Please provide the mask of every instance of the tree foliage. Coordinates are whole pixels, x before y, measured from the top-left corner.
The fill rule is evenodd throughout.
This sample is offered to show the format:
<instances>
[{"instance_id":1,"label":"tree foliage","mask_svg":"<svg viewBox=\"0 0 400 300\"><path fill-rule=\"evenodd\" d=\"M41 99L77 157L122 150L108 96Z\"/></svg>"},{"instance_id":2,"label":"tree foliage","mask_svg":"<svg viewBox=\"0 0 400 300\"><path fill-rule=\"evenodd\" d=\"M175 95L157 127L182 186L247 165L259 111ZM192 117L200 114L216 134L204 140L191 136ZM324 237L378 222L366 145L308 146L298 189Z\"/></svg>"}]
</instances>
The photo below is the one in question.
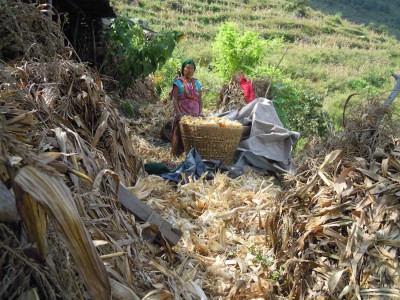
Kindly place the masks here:
<instances>
[{"instance_id":1,"label":"tree foliage","mask_svg":"<svg viewBox=\"0 0 400 300\"><path fill-rule=\"evenodd\" d=\"M225 23L220 27L213 43L213 63L220 75L225 80L229 80L234 73L242 71L246 74L248 74L250 70L255 68L259 65L261 58L265 55L267 47L267 41L260 37L256 32L250 31L239 31L234 23Z\"/></svg>"},{"instance_id":2,"label":"tree foliage","mask_svg":"<svg viewBox=\"0 0 400 300\"><path fill-rule=\"evenodd\" d=\"M119 81L123 89L129 87L135 79L149 75L164 65L168 58L170 58L177 42L184 35L178 31L168 30L164 30L147 37L141 26L126 17L120 17L115 20L107 34L107 38L109 47L109 51L107 57L107 61L115 65L115 76Z\"/></svg>"}]
</instances>

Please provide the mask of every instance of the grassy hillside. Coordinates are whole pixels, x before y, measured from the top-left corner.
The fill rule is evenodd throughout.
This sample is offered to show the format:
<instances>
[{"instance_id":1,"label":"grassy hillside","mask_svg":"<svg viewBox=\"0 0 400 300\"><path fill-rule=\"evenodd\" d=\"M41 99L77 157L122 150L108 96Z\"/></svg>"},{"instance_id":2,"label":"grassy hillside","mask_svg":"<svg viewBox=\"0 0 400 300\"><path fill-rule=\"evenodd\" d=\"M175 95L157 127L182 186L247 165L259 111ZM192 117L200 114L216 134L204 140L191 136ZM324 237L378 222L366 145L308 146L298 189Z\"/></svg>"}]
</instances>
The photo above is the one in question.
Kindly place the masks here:
<instances>
[{"instance_id":1,"label":"grassy hillside","mask_svg":"<svg viewBox=\"0 0 400 300\"><path fill-rule=\"evenodd\" d=\"M192 57L199 62L198 76L210 91L215 87L214 82L221 83L210 67L212 59L211 45L220 24L227 21L234 21L244 30L250 29L258 32L264 38L282 37L284 41L283 47L267 53L260 66L276 66L286 49L288 49L279 67L282 73L307 89L324 98L324 108L338 121L341 115L343 103L349 94L356 92L361 94L351 102L361 101L376 94L385 99L394 82L390 73L399 71L400 59L399 44L397 40L384 32L379 32L366 26L349 22L338 15L327 15L302 5L302 1L266 0L244 0L171 1L141 0L132 2L114 0L114 7L121 14L143 19L154 31L166 28L179 30L185 33L186 39L179 44L174 53L176 58ZM345 1L339 1L344 5ZM297 130L301 128L291 128Z\"/></svg>"},{"instance_id":2,"label":"grassy hillside","mask_svg":"<svg viewBox=\"0 0 400 300\"><path fill-rule=\"evenodd\" d=\"M386 32L397 37L397 39L400 39L400 10L398 9L400 5L400 0L394 0L390 1L384 0L341 0L337 1L323 0L311 0L310 5L312 8L320 11L326 14L332 15L339 14L345 19L358 24L364 24L371 29L380 32Z\"/></svg>"}]
</instances>

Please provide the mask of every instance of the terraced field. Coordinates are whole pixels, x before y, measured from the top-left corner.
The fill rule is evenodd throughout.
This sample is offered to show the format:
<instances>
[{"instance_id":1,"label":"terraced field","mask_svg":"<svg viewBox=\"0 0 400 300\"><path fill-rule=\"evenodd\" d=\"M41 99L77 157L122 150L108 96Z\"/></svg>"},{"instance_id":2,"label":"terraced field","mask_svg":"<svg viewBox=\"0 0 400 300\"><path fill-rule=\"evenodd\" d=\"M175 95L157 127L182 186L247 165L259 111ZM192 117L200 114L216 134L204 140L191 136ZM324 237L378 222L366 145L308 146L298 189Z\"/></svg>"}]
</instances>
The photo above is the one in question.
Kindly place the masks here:
<instances>
[{"instance_id":1,"label":"terraced field","mask_svg":"<svg viewBox=\"0 0 400 300\"><path fill-rule=\"evenodd\" d=\"M398 48L398 41L390 35L372 30L371 27L353 23L341 18L341 14L327 15L307 7L294 7L295 1L247 0L249 1L221 0L196 2L192 1L160 1L140 0L136 6L123 1L114 1L115 8L121 14L142 19L154 30L169 29L179 30L185 33L186 39L179 44L173 55L178 58L191 57L200 62L199 75L206 81L213 81L214 74L209 72L212 55L212 43L220 25L225 22L234 22L244 30L254 30L266 39L279 37L284 39L283 47L269 53L260 64L274 67L282 57L285 49L289 49L279 67L284 74L324 99L324 107L336 120L341 115L343 104L348 95L355 92L361 94L353 103L373 96L386 97L393 85L392 73L399 71L400 55Z\"/></svg>"}]
</instances>

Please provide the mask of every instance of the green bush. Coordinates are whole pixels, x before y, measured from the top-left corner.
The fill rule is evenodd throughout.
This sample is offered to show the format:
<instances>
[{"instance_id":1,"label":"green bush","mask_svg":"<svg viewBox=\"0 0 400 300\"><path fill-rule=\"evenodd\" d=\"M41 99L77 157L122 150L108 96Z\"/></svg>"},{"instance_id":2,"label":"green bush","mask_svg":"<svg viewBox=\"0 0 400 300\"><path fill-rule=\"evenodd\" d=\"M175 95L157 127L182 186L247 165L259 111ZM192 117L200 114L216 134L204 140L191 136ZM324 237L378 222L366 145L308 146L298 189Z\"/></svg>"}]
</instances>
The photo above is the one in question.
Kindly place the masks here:
<instances>
[{"instance_id":1,"label":"green bush","mask_svg":"<svg viewBox=\"0 0 400 300\"><path fill-rule=\"evenodd\" d=\"M270 91L271 98L278 115L284 126L289 129L301 132L302 136L305 137L316 135L322 136L326 134L327 129L325 117L323 111L323 98L311 92L306 88L296 85L293 80L285 75L279 70L274 70L271 68L263 67L250 74L255 77L264 77L273 78Z\"/></svg>"},{"instance_id":2,"label":"green bush","mask_svg":"<svg viewBox=\"0 0 400 300\"><path fill-rule=\"evenodd\" d=\"M249 70L256 68L265 54L270 45L280 44L275 41L268 41L263 39L256 33L252 31L246 31L242 32L237 29L237 25L234 23L225 23L220 27L213 44L213 63L220 75L225 80L229 80L234 73L241 71L245 74L249 74Z\"/></svg>"},{"instance_id":3,"label":"green bush","mask_svg":"<svg viewBox=\"0 0 400 300\"><path fill-rule=\"evenodd\" d=\"M389 35L389 30L388 26L383 24L379 24L379 25L373 22L370 22L367 27L369 29L379 34Z\"/></svg>"},{"instance_id":4,"label":"green bush","mask_svg":"<svg viewBox=\"0 0 400 300\"><path fill-rule=\"evenodd\" d=\"M326 134L326 124L322 108L322 97L315 94L311 93L305 89L293 86L291 83L280 82L272 85L272 92L274 95L274 105L285 127L292 130L300 131L303 137L308 136L317 135L322 136Z\"/></svg>"},{"instance_id":5,"label":"green bush","mask_svg":"<svg viewBox=\"0 0 400 300\"><path fill-rule=\"evenodd\" d=\"M180 70L181 66L181 62L179 59L175 58L169 58L162 68L155 72L154 76L155 80L155 87L157 91L160 95L160 99L168 99L169 97L169 93L174 79L177 75L177 70Z\"/></svg>"},{"instance_id":6,"label":"green bush","mask_svg":"<svg viewBox=\"0 0 400 300\"><path fill-rule=\"evenodd\" d=\"M290 0L289 2L288 0L284 6L284 9L291 12L297 12L300 16L305 17L309 14L308 13L309 7L308 6L310 2L310 0Z\"/></svg>"},{"instance_id":7,"label":"green bush","mask_svg":"<svg viewBox=\"0 0 400 300\"><path fill-rule=\"evenodd\" d=\"M328 22L339 25L343 24L342 23L342 17L341 13L337 13L333 16L329 17Z\"/></svg>"},{"instance_id":8,"label":"green bush","mask_svg":"<svg viewBox=\"0 0 400 300\"><path fill-rule=\"evenodd\" d=\"M147 76L161 67L166 61L171 56L177 42L182 35L182 33L175 31L165 30L153 35L149 40L142 28L130 19L124 17L120 17L115 20L107 34L109 50L105 62L110 64L115 65L115 74L113 74L119 81L123 90L127 88L138 78Z\"/></svg>"}]
</instances>

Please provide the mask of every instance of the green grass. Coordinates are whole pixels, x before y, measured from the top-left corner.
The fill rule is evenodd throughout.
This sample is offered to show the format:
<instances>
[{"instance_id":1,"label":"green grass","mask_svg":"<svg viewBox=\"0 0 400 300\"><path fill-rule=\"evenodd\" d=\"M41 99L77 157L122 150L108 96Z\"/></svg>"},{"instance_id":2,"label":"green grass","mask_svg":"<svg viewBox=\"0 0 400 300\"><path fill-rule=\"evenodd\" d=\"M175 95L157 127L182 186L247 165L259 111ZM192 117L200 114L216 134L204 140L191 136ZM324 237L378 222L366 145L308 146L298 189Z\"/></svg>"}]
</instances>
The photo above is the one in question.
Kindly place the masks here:
<instances>
[{"instance_id":1,"label":"green grass","mask_svg":"<svg viewBox=\"0 0 400 300\"><path fill-rule=\"evenodd\" d=\"M387 28L387 32L400 38L400 12L398 8L400 5L400 0L393 0L389 1L385 0L368 0L364 1L360 0L352 1L344 1L336 0L338 1L326 0L310 0L310 6L328 15L340 15L342 18L358 24L364 24L368 25L374 23L376 26L368 26L376 30L381 31L385 27Z\"/></svg>"},{"instance_id":2,"label":"green grass","mask_svg":"<svg viewBox=\"0 0 400 300\"><path fill-rule=\"evenodd\" d=\"M196 76L213 92L207 93L207 101L210 106L215 102L217 95L215 91L222 82L210 69L212 58L211 46L220 24L227 21L234 21L244 30L255 30L264 38L282 37L284 41L283 47L271 52L263 59L261 66L275 66L282 57L285 48L289 48L280 65L280 71L300 85L323 98L324 109L337 121L341 116L343 103L349 94L356 92L362 95L353 101L362 101L368 96L379 95L385 100L393 85L392 72L398 72L400 64L399 42L392 36L387 34L383 25L392 28L399 18L393 17L400 14L394 7L400 4L399 0L387 2L389 7L388 16L392 16L393 23L383 23L382 11L376 12L376 20L372 10L363 10L359 7L352 6L349 1L338 1L320 0L310 1L311 6L319 11L306 8L304 18L295 11L284 11L289 1L279 0L209 0L203 1L141 0L139 8L129 5L127 1L114 1L114 6L119 13L143 19L155 30L168 28L184 32L186 38L178 44L174 52L174 57L181 59L191 57L200 63ZM359 9L369 20L360 20L351 16ZM382 1L375 0L383 10L386 4ZM352 23L349 19L359 23Z\"/></svg>"}]
</instances>

